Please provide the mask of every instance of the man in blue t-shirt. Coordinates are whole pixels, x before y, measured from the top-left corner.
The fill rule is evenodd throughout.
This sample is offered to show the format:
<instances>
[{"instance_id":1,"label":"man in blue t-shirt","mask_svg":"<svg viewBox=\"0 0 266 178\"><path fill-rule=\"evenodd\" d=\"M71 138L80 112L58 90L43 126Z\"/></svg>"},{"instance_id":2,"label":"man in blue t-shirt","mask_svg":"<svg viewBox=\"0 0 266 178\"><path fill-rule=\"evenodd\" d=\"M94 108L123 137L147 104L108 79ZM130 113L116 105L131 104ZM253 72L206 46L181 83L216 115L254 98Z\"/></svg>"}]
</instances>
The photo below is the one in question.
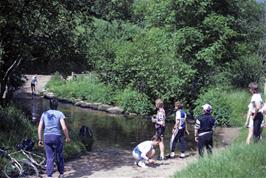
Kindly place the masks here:
<instances>
[{"instance_id":1,"label":"man in blue t-shirt","mask_svg":"<svg viewBox=\"0 0 266 178\"><path fill-rule=\"evenodd\" d=\"M64 147L61 130L63 130L63 132L65 136L65 142L68 143L70 142L69 133L68 135L68 130L64 121L65 117L63 113L57 110L58 105L58 101L55 99L51 99L50 102L50 107L51 109L43 113L40 120L38 128L38 136L39 140L38 145L42 147L44 143L45 145L46 156L47 166L46 171L48 178L51 178L53 173L54 157L55 154L57 162L57 167L60 174L59 178L60 177L63 177L64 171L64 166L63 147ZM42 139L42 132L44 126L44 142Z\"/></svg>"}]
</instances>

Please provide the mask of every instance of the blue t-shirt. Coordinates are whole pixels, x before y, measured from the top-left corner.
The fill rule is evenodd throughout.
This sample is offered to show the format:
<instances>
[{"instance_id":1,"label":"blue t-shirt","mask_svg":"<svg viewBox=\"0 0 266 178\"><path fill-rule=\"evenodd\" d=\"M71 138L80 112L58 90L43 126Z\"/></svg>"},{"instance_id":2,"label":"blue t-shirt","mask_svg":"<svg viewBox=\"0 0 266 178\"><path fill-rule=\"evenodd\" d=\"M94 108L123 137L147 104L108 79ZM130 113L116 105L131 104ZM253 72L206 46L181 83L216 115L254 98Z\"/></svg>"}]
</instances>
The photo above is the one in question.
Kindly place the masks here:
<instances>
[{"instance_id":1,"label":"blue t-shirt","mask_svg":"<svg viewBox=\"0 0 266 178\"><path fill-rule=\"evenodd\" d=\"M44 135L61 135L61 126L60 121L61 119L65 119L65 117L63 113L57 110L48 110L42 114L41 119L40 121L44 123L45 128L44 129Z\"/></svg>"}]
</instances>

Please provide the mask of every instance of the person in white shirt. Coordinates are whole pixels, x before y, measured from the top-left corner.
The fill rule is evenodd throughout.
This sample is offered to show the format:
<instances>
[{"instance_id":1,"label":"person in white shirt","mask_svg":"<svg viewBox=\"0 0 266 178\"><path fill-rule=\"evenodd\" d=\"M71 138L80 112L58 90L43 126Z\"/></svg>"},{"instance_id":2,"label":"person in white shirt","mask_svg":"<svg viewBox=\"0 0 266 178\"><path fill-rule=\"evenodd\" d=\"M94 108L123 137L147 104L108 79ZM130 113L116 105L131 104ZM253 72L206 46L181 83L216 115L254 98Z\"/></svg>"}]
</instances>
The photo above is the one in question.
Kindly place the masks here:
<instances>
[{"instance_id":1,"label":"person in white shirt","mask_svg":"<svg viewBox=\"0 0 266 178\"><path fill-rule=\"evenodd\" d=\"M250 129L249 132L249 133L246 141L248 145L252 136L252 126L253 128L253 134L254 140L256 143L259 139L260 141L261 133L261 126L263 119L263 101L261 96L259 92L258 91L258 87L257 83L253 82L249 84L249 90L252 94L252 97L249 106L249 112L248 110L246 125L248 125ZM249 120L249 124L247 124L248 118Z\"/></svg>"},{"instance_id":2,"label":"person in white shirt","mask_svg":"<svg viewBox=\"0 0 266 178\"><path fill-rule=\"evenodd\" d=\"M35 74L32 78L31 83L31 90L33 95L36 91L36 84L38 83L37 78L37 77Z\"/></svg>"},{"instance_id":3,"label":"person in white shirt","mask_svg":"<svg viewBox=\"0 0 266 178\"><path fill-rule=\"evenodd\" d=\"M158 145L161 141L161 137L157 135L154 135L151 139L151 141L146 141L142 142L135 147L132 153L133 156L136 161L137 162L135 162L137 166L145 168L147 167L146 164L149 164L154 162L155 161L150 158L153 158L155 154L155 150L154 147Z\"/></svg>"},{"instance_id":4,"label":"person in white shirt","mask_svg":"<svg viewBox=\"0 0 266 178\"><path fill-rule=\"evenodd\" d=\"M188 135L189 133L187 129L186 122L187 115L183 109L183 105L180 101L176 101L178 102L175 102L176 116L176 121L174 127L172 131L172 136L170 142L170 158L174 158L175 156L175 151L177 141L179 144L179 149L181 153L179 156L181 158L185 158L185 151L186 147L185 138L185 131Z\"/></svg>"}]
</instances>

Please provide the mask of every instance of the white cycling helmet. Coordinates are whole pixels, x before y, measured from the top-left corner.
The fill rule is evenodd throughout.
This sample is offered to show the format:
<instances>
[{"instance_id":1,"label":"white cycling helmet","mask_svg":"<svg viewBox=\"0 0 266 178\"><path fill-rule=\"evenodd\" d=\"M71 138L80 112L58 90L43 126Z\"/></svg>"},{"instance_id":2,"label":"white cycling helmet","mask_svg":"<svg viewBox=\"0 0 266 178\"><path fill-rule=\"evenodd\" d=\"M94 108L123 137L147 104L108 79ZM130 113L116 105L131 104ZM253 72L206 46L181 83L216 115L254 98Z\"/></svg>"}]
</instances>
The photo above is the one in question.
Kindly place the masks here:
<instances>
[{"instance_id":1,"label":"white cycling helmet","mask_svg":"<svg viewBox=\"0 0 266 178\"><path fill-rule=\"evenodd\" d=\"M211 105L206 103L206 105L205 103L202 107L205 112L210 113L212 112L212 106Z\"/></svg>"}]
</instances>

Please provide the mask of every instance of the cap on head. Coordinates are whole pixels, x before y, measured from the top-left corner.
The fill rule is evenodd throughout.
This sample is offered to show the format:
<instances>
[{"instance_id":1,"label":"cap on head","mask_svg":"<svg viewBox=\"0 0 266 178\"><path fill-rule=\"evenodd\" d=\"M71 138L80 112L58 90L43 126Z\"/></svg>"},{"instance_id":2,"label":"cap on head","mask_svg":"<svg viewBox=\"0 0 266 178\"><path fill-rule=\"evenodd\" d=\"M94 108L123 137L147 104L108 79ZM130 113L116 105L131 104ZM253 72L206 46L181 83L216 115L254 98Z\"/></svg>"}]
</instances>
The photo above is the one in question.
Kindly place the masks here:
<instances>
[{"instance_id":1,"label":"cap on head","mask_svg":"<svg viewBox=\"0 0 266 178\"><path fill-rule=\"evenodd\" d=\"M58 106L58 100L54 98L53 97L50 101L50 107L52 110L56 110Z\"/></svg>"},{"instance_id":2,"label":"cap on head","mask_svg":"<svg viewBox=\"0 0 266 178\"><path fill-rule=\"evenodd\" d=\"M213 112L212 111L212 106L211 105L206 103L206 105L205 103L202 107L204 112L209 113Z\"/></svg>"}]
</instances>

